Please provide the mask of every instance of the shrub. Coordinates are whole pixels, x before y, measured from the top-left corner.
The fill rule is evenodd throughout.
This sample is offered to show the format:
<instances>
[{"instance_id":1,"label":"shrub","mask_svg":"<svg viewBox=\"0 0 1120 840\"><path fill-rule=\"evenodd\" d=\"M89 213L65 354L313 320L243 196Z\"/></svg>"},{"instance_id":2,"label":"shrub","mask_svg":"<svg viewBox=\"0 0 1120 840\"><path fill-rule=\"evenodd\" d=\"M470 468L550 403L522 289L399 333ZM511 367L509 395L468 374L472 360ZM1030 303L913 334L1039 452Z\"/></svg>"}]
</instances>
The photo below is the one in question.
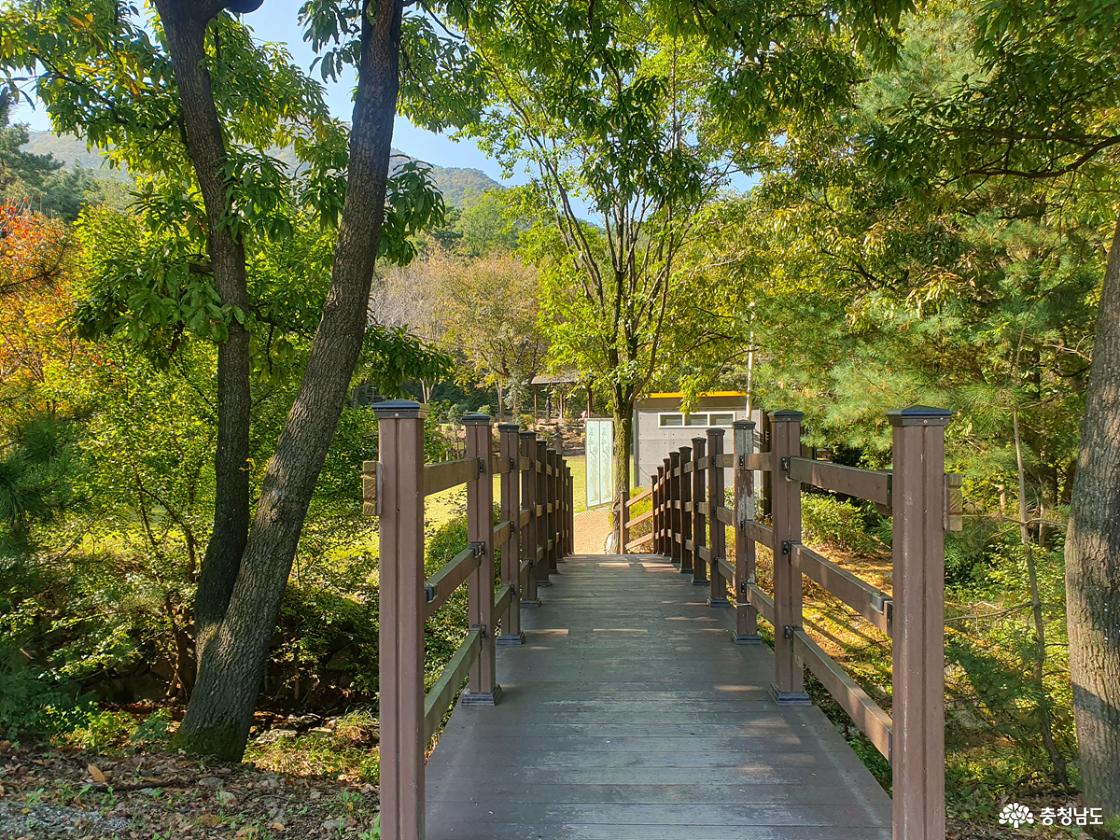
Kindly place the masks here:
<instances>
[{"instance_id":1,"label":"shrub","mask_svg":"<svg viewBox=\"0 0 1120 840\"><path fill-rule=\"evenodd\" d=\"M802 515L803 529L807 541L830 544L857 553L866 553L880 551L885 547L883 542L873 534L873 528L878 525L877 520L881 518L875 510L847 501L842 501L830 495L802 494Z\"/></svg>"},{"instance_id":2,"label":"shrub","mask_svg":"<svg viewBox=\"0 0 1120 840\"><path fill-rule=\"evenodd\" d=\"M68 702L65 694L35 671L17 644L11 641L1 641L0 646L0 735L10 738L18 737L23 732L44 732L47 726L44 710L52 706L62 706Z\"/></svg>"}]
</instances>

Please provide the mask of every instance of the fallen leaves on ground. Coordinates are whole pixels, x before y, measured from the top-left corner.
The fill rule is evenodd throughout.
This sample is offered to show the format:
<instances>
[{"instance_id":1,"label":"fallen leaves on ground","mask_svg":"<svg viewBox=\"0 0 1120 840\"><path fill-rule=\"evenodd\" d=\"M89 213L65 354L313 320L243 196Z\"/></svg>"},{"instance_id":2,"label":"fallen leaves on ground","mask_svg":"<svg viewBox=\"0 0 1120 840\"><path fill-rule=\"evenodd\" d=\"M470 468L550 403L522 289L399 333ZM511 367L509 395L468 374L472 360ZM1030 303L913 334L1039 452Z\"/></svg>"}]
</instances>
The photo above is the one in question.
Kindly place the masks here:
<instances>
[{"instance_id":1,"label":"fallen leaves on ground","mask_svg":"<svg viewBox=\"0 0 1120 840\"><path fill-rule=\"evenodd\" d=\"M292 836L324 838L372 838L378 796L373 785L340 781L336 778L298 776L265 771L249 766L206 762L173 753L143 753L109 756L37 745L6 744L0 755L0 837L26 840L64 837L73 840L152 840L169 838L259 840Z\"/></svg>"}]
</instances>

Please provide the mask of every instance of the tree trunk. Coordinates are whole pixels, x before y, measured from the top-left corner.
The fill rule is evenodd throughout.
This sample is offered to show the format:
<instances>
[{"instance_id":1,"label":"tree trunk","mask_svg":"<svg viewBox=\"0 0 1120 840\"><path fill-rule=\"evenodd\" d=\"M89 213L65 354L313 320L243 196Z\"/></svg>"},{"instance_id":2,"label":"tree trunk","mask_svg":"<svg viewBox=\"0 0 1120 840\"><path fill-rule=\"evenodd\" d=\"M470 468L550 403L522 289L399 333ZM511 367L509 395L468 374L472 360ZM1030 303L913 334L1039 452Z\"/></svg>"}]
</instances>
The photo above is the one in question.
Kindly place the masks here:
<instances>
[{"instance_id":1,"label":"tree trunk","mask_svg":"<svg viewBox=\"0 0 1120 840\"><path fill-rule=\"evenodd\" d=\"M189 751L237 760L243 753L280 604L288 578L308 505L339 417L367 325L367 308L382 220L397 92L402 0L384 0L364 14L348 172L348 187L335 251L331 285L299 389L264 478L252 530L224 621L199 653L198 680L175 743Z\"/></svg>"},{"instance_id":2,"label":"tree trunk","mask_svg":"<svg viewBox=\"0 0 1120 840\"><path fill-rule=\"evenodd\" d=\"M1084 801L1088 806L1102 808L1107 815L1120 816L1120 690L1120 218L1111 244L1097 322L1092 365L1087 393L1065 550L1067 607L1073 699Z\"/></svg>"},{"instance_id":3,"label":"tree trunk","mask_svg":"<svg viewBox=\"0 0 1120 840\"><path fill-rule=\"evenodd\" d=\"M619 494L631 488L631 457L633 437L633 398L616 403L614 414L614 422L615 482L614 493L617 499Z\"/></svg>"},{"instance_id":4,"label":"tree trunk","mask_svg":"<svg viewBox=\"0 0 1120 840\"><path fill-rule=\"evenodd\" d=\"M208 221L208 244L216 290L223 306L247 309L246 259L242 243L233 237L225 220L229 201L222 169L226 155L219 117L214 103L210 77L205 65L204 39L208 22L221 8L220 4L157 0L156 4L166 35L182 106L186 147L200 186ZM236 580L246 542L249 523L249 490L250 368L248 332L231 317L228 338L218 347L217 396L217 444L215 456L215 496L213 528L200 571L195 604L195 637L199 647L209 639L224 616Z\"/></svg>"},{"instance_id":5,"label":"tree trunk","mask_svg":"<svg viewBox=\"0 0 1120 840\"><path fill-rule=\"evenodd\" d=\"M1045 685L1045 669L1047 657L1046 633L1038 580L1037 561L1031 536L1026 491L1025 471L1019 422L1017 408L1012 408L1013 434L1017 468L1019 530L1027 567L1029 592L1035 636L1035 650L1032 659L1032 676L1038 695L1038 707L1039 725L1044 748L1050 760L1052 769L1051 777L1054 782L1065 787L1069 784L1066 762L1054 741L1050 698Z\"/></svg>"}]
</instances>

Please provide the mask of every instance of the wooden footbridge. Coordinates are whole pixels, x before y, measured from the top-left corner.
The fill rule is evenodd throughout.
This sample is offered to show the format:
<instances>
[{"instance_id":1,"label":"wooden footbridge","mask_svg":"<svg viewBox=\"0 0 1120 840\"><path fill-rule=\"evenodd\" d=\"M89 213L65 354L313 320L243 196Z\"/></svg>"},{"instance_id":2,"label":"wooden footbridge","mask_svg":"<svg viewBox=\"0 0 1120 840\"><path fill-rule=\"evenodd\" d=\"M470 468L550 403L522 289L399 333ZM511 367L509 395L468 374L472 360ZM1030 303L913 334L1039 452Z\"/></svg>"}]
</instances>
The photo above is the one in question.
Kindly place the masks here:
<instances>
[{"instance_id":1,"label":"wooden footbridge","mask_svg":"<svg viewBox=\"0 0 1120 840\"><path fill-rule=\"evenodd\" d=\"M953 478L944 474L944 429L949 413L920 406L893 412L894 469L876 473L803 457L798 412L770 414L759 452L753 422L735 423L731 451L724 452L723 429L711 429L668 458L643 493L619 501L623 555L573 556L572 479L561 455L515 425L499 424L496 451L490 417L468 415L465 459L424 465L422 405L394 400L379 404L379 459L363 466L367 511L380 516L380 692L382 837L389 840L936 840L944 839L943 657L943 540L957 516ZM879 590L800 543L802 485L869 500L893 514L893 595ZM802 626L803 576L829 591L893 639L893 720L824 652ZM424 575L424 497L459 484L467 486L469 545L431 577ZM892 764L894 799L889 798L803 689L806 666ZM433 685L425 684L424 623L464 583L470 608L465 640ZM773 593L763 592L755 577L755 548L760 542L774 552ZM766 511L756 508L755 474L764 476ZM760 616L773 630L773 651L757 634ZM429 758L428 750L457 695L460 699ZM732 499L725 502L724 472L734 474ZM500 476L499 512L495 519L494 476ZM652 508L637 516L629 512L647 498Z\"/></svg>"}]
</instances>

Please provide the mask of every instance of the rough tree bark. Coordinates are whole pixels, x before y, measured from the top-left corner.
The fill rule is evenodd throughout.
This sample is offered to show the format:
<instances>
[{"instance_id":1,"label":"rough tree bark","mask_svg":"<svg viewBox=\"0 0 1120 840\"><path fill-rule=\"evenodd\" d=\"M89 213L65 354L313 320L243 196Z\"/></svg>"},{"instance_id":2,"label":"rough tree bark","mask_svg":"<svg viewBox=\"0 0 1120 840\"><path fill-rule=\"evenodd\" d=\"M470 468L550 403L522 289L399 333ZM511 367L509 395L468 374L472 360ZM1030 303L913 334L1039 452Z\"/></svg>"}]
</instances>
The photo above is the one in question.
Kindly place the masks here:
<instances>
[{"instance_id":1,"label":"rough tree bark","mask_svg":"<svg viewBox=\"0 0 1120 840\"><path fill-rule=\"evenodd\" d=\"M1070 665L1084 802L1113 816L1120 815L1120 603L1120 221L1118 217L1110 249L1096 328L1093 358L1087 394L1065 552Z\"/></svg>"},{"instance_id":2,"label":"rough tree bark","mask_svg":"<svg viewBox=\"0 0 1120 840\"><path fill-rule=\"evenodd\" d=\"M180 95L186 147L200 185L208 222L209 253L216 289L223 306L247 308L246 260L243 245L223 222L229 202L222 171L227 152L205 62L204 41L208 22L223 9L223 2L185 2L181 0L156 0L156 6L165 31ZM249 524L249 493L250 367L248 331L232 318L227 340L218 346L217 397L218 409L213 530L201 565L195 602L195 640L198 647L205 645L224 616L245 549Z\"/></svg>"},{"instance_id":3,"label":"rough tree bark","mask_svg":"<svg viewBox=\"0 0 1120 840\"><path fill-rule=\"evenodd\" d=\"M358 78L351 132L347 191L335 251L330 288L300 387L265 475L252 529L223 622L200 651L198 678L185 719L176 736L177 745L194 752L236 760L242 756L264 670L270 640L308 505L339 417L367 325L367 306L381 229L393 124L396 109L402 0L369 0L363 19Z\"/></svg>"},{"instance_id":4,"label":"rough tree bark","mask_svg":"<svg viewBox=\"0 0 1120 840\"><path fill-rule=\"evenodd\" d=\"M615 482L614 493L616 497L625 490L631 489L631 455L633 447L633 414L635 399L633 392L621 393L616 394L612 409L614 424L614 474Z\"/></svg>"}]
</instances>

